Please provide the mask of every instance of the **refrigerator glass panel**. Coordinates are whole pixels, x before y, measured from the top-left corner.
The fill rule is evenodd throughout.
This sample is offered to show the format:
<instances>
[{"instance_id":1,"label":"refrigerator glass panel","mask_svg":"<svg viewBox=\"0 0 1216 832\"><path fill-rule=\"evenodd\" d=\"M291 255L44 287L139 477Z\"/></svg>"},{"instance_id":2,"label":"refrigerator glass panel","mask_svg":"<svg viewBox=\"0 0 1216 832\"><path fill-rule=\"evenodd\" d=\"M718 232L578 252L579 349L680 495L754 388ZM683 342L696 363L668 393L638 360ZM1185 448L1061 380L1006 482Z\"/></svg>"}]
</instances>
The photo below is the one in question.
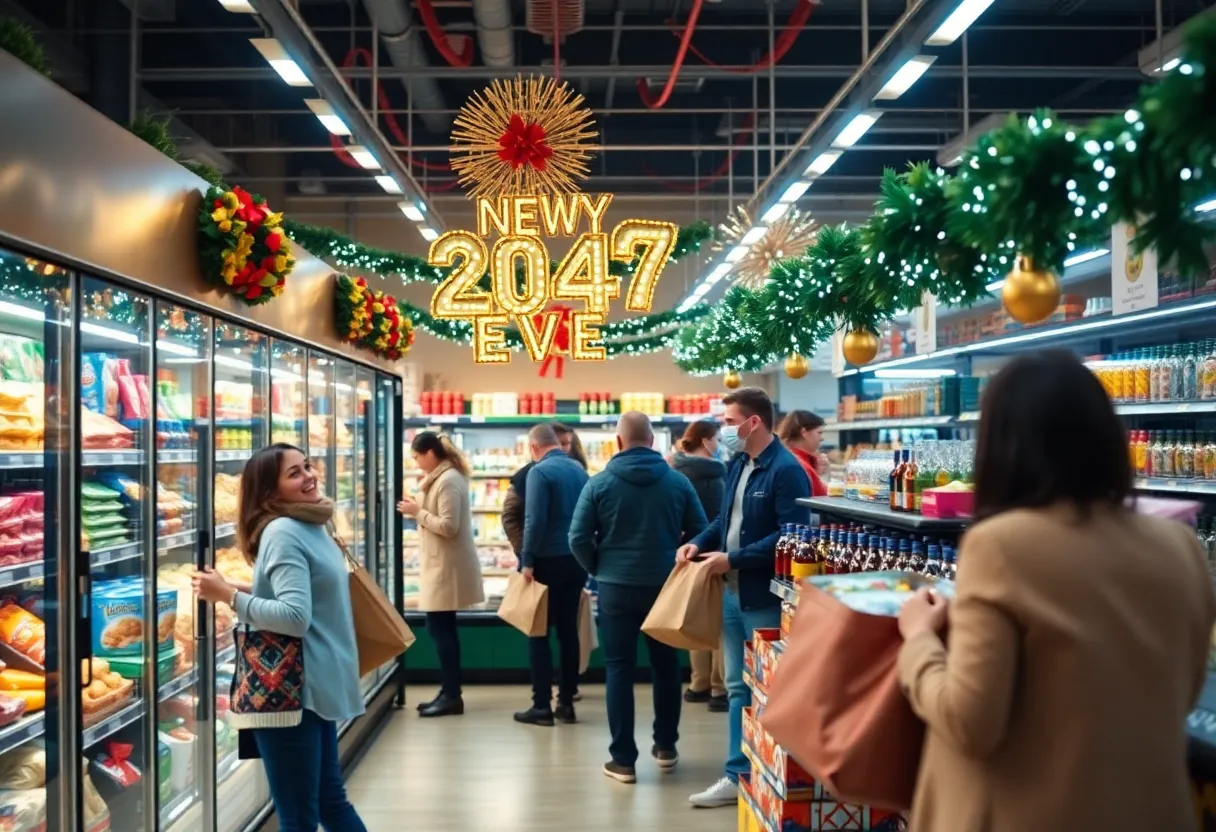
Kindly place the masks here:
<instances>
[{"instance_id":1,"label":"refrigerator glass panel","mask_svg":"<svg viewBox=\"0 0 1216 832\"><path fill-rule=\"evenodd\" d=\"M154 706L158 680L168 683L178 670L173 635L178 596L171 590L155 591L152 575L158 553L152 468L153 437L150 299L88 276L81 280L78 352L80 479L76 502L80 557L88 557L91 588L81 599L89 623L87 643L78 646L82 653L80 705L82 727L80 777L95 786L109 813L111 828L136 830L155 827L156 783L135 773L157 771L159 756Z\"/></svg>"},{"instance_id":2,"label":"refrigerator glass panel","mask_svg":"<svg viewBox=\"0 0 1216 832\"><path fill-rule=\"evenodd\" d=\"M334 417L333 363L329 358L310 352L308 359L307 382L307 407L305 415L308 429L308 453L318 477L318 482L324 494L339 503L340 499L335 486L336 481ZM335 527L344 540L349 529L342 525L337 515L342 506L337 504L335 514Z\"/></svg>"},{"instance_id":3,"label":"refrigerator glass panel","mask_svg":"<svg viewBox=\"0 0 1216 832\"><path fill-rule=\"evenodd\" d=\"M201 450L209 432L211 401L209 377L212 319L173 304L158 302L156 357L156 526L158 542L157 591L177 593L172 637L174 658L172 670L160 679L156 705L158 752L155 774L160 808L158 830L199 829L202 801L211 798L203 793L202 773L209 763L211 747L227 740L225 735L216 736L215 724L210 718L200 719L197 704L205 695L201 687L199 659L209 662L210 656L196 656L194 621L196 606L190 581L199 559L203 470L210 467ZM223 629L230 640L230 619Z\"/></svg>"},{"instance_id":4,"label":"refrigerator glass panel","mask_svg":"<svg viewBox=\"0 0 1216 832\"><path fill-rule=\"evenodd\" d=\"M0 694L0 767L10 770L40 759L45 747L56 748L61 700L45 685L46 674L57 674L69 663L59 661L60 605L54 578L61 560L69 570L76 555L76 545L66 552L57 547L57 533L69 518L59 515L59 506L74 503L74 495L65 494L57 501L58 485L71 467L70 437L59 441L45 428L63 414L71 397L60 397L60 369L71 365L70 334L69 275L55 266L0 249L0 596L0 656L12 670L0 675L22 679L26 689ZM30 801L45 807L48 823L59 823L59 791L64 781L53 753L28 783ZM37 637L24 651L18 651L1 635L22 622L30 623ZM105 807L95 802L87 818L95 824L108 819ZM23 667L30 675L16 673Z\"/></svg>"},{"instance_id":5,"label":"refrigerator glass panel","mask_svg":"<svg viewBox=\"0 0 1216 832\"><path fill-rule=\"evenodd\" d=\"M363 538L359 524L359 495L357 485L358 467L356 461L357 412L355 390L355 365L342 361L333 361L335 465L334 497L336 501L335 526L339 534L354 556L361 559L360 550Z\"/></svg>"},{"instance_id":6,"label":"refrigerator glass panel","mask_svg":"<svg viewBox=\"0 0 1216 832\"><path fill-rule=\"evenodd\" d=\"M306 368L306 357L304 348L278 340L272 340L271 357L271 410L272 442L284 442L307 450L305 421L306 401L305 376Z\"/></svg>"},{"instance_id":7,"label":"refrigerator glass panel","mask_svg":"<svg viewBox=\"0 0 1216 832\"><path fill-rule=\"evenodd\" d=\"M374 528L374 518L371 512L370 501L371 492L374 487L374 473L370 465L369 450L370 437L369 427L374 398L373 394L374 374L366 368L357 367L355 378L355 411L353 421L355 435L356 502L358 513L359 544L356 551L361 562L367 568L373 558L371 547L375 539Z\"/></svg>"}]
</instances>

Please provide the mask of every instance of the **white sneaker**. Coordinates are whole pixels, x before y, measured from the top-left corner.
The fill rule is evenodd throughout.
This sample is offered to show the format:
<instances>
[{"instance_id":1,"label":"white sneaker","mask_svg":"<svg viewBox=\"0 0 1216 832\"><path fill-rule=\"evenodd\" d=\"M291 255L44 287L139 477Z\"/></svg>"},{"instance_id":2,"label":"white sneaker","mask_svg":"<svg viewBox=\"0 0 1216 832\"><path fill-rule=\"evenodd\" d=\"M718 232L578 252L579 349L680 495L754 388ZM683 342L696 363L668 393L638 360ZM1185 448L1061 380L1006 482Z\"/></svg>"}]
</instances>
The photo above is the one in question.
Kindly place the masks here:
<instances>
[{"instance_id":1,"label":"white sneaker","mask_svg":"<svg viewBox=\"0 0 1216 832\"><path fill-rule=\"evenodd\" d=\"M707 790L690 796L689 801L695 808L716 808L736 805L738 800L738 786L727 777L723 777Z\"/></svg>"}]
</instances>

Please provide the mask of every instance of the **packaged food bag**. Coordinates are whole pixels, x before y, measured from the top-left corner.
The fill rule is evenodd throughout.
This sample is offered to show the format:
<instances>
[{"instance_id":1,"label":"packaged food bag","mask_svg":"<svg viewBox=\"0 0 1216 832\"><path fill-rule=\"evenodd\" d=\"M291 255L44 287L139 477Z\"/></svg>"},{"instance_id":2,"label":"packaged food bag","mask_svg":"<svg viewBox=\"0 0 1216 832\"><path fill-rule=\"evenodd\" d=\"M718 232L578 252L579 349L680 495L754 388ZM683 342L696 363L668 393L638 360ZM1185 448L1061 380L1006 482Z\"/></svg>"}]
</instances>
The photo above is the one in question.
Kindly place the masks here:
<instances>
[{"instance_id":1,"label":"packaged food bag","mask_svg":"<svg viewBox=\"0 0 1216 832\"><path fill-rule=\"evenodd\" d=\"M548 586L535 581L526 581L521 573L514 572L509 575L507 590L498 609L497 616L529 637L545 636L548 631Z\"/></svg>"},{"instance_id":2,"label":"packaged food bag","mask_svg":"<svg viewBox=\"0 0 1216 832\"><path fill-rule=\"evenodd\" d=\"M678 562L662 588L651 610L642 625L642 632L663 643L679 649L694 650L717 650L721 642L723 581L720 576L709 573L701 561Z\"/></svg>"},{"instance_id":3,"label":"packaged food bag","mask_svg":"<svg viewBox=\"0 0 1216 832\"><path fill-rule=\"evenodd\" d=\"M848 803L895 810L908 809L911 803L923 741L924 726L912 710L899 687L897 661L902 639L898 630L897 610L919 586L931 583L917 575L891 572L812 577L803 583L790 635L773 678L760 722L765 731L837 799ZM936 588L948 594L944 583Z\"/></svg>"}]
</instances>

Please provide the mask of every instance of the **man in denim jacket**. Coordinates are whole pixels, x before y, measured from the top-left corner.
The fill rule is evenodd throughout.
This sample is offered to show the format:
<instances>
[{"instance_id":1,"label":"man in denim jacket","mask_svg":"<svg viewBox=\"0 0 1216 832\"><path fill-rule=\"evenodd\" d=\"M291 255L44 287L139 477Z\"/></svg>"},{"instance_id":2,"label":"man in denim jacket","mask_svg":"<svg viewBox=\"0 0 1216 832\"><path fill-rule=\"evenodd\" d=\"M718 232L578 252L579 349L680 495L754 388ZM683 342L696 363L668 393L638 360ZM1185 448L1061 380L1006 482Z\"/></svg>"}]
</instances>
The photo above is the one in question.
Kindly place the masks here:
<instances>
[{"instance_id":1,"label":"man in denim jacket","mask_svg":"<svg viewBox=\"0 0 1216 832\"><path fill-rule=\"evenodd\" d=\"M752 696L743 679L744 647L755 629L780 626L780 599L769 591L774 572L775 545L783 524L809 522L809 511L795 501L810 496L808 480L797 460L773 435L774 408L766 392L757 388L741 388L724 397L725 413L719 443L734 455L728 469L721 511L709 527L677 552L678 559L703 559L710 570L726 576L727 586L723 595L723 664L729 700L729 728L728 751L723 777L709 789L689 797L694 806L706 808L736 805L738 777L750 767L742 751L742 713Z\"/></svg>"}]
</instances>

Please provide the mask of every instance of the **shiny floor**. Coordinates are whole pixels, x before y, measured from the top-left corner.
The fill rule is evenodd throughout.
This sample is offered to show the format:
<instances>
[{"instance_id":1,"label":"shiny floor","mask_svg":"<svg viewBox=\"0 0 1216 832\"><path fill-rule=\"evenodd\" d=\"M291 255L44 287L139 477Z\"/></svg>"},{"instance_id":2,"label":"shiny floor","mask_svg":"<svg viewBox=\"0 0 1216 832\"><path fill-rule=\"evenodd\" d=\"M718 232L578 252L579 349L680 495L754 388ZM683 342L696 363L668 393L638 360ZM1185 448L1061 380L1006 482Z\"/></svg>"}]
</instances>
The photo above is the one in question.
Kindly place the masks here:
<instances>
[{"instance_id":1,"label":"shiny floor","mask_svg":"<svg viewBox=\"0 0 1216 832\"><path fill-rule=\"evenodd\" d=\"M577 710L580 724L540 728L513 723L511 714L528 706L528 688L471 686L465 690L464 716L421 720L414 711L414 705L435 695L430 688L409 688L407 710L394 715L348 781L349 796L371 832L414 830L421 832L603 832L623 830L726 832L737 829L736 809L693 810L687 801L688 795L711 785L720 775L725 746L726 716L708 712L705 705L683 704L679 764L674 772L661 775L649 757L652 713L649 686L637 687L637 741L640 751L637 785L622 785L601 774L609 743L603 686L586 685Z\"/></svg>"}]
</instances>

